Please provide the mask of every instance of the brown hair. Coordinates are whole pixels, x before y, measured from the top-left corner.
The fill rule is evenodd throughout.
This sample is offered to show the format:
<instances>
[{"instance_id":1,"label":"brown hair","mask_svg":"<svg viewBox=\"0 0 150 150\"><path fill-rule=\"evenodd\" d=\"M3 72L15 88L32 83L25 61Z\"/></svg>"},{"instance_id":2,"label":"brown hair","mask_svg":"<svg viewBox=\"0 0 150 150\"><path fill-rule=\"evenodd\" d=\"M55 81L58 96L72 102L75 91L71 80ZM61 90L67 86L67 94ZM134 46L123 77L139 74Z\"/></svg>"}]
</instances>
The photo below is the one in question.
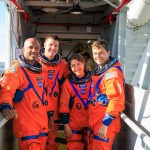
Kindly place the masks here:
<instances>
[{"instance_id":1,"label":"brown hair","mask_svg":"<svg viewBox=\"0 0 150 150\"><path fill-rule=\"evenodd\" d=\"M83 63L84 63L85 68L84 71L87 72L88 71L86 66L85 59L81 54L77 54L75 53L73 54L72 54L68 61L68 63L70 71L71 71L71 61L73 60L77 60Z\"/></svg>"},{"instance_id":2,"label":"brown hair","mask_svg":"<svg viewBox=\"0 0 150 150\"><path fill-rule=\"evenodd\" d=\"M103 39L99 39L101 40L97 40L93 42L92 47L93 49L94 47L99 48L103 47L106 51L110 51L110 49L109 44Z\"/></svg>"},{"instance_id":3,"label":"brown hair","mask_svg":"<svg viewBox=\"0 0 150 150\"><path fill-rule=\"evenodd\" d=\"M59 41L59 40L58 36L52 35L47 35L45 39L45 43L48 39L52 39L58 41Z\"/></svg>"}]
</instances>

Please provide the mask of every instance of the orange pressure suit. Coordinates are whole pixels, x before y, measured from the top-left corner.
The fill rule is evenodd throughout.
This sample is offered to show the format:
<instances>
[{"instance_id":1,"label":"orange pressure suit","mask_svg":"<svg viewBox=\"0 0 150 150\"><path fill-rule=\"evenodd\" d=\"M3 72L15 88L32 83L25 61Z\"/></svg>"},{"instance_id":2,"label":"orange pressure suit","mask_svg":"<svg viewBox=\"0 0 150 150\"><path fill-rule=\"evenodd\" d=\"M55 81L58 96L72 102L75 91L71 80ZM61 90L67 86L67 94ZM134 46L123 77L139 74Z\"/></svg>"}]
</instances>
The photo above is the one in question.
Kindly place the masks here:
<instances>
[{"instance_id":1,"label":"orange pressure suit","mask_svg":"<svg viewBox=\"0 0 150 150\"><path fill-rule=\"evenodd\" d=\"M121 125L120 124L120 119L119 114L124 108L124 103L125 99L124 92L124 77L122 71L120 67L120 63L115 59L110 57L111 61L107 64L101 69L97 69L92 77L91 91L91 95L89 101L89 124L91 128L90 133L91 133L90 140L90 144L92 144L92 150L111 150L113 141L116 135L120 130ZM102 123L107 126L108 126L107 134L107 140L104 141L104 140L97 136Z\"/></svg>"},{"instance_id":2,"label":"orange pressure suit","mask_svg":"<svg viewBox=\"0 0 150 150\"><path fill-rule=\"evenodd\" d=\"M69 124L70 127L72 131L72 135L71 138L67 138L67 149L70 150L80 150L87 149L87 147L86 148L83 146L87 146L86 140L87 140L87 129L89 125L88 110L88 98L90 94L91 78L91 73L89 72L87 72L85 76L83 78L79 79L73 74L70 74L69 78L65 81L62 87L62 90L60 98L60 106L59 111L61 118L63 124Z\"/></svg>"},{"instance_id":3,"label":"orange pressure suit","mask_svg":"<svg viewBox=\"0 0 150 150\"><path fill-rule=\"evenodd\" d=\"M3 80L1 84L0 97L0 110L2 113L3 109L15 109L17 113L17 118L13 118L13 128L15 136L18 138L19 149L22 150L45 150L46 146L46 142L48 134L48 117L52 116L53 112L52 109L52 105L49 101L48 103L48 98L49 98L46 93L45 80L45 74L42 70L42 66L37 62L36 61L35 66L30 65L25 62L25 60L24 56L20 56L18 60L14 62L10 69L9 69L4 73Z\"/></svg>"},{"instance_id":4,"label":"orange pressure suit","mask_svg":"<svg viewBox=\"0 0 150 150\"><path fill-rule=\"evenodd\" d=\"M55 137L56 139L59 123L59 117L58 110L59 104L60 86L63 82L65 78L67 78L69 73L68 70L68 66L65 60L61 60L59 55L57 53L52 61L49 60L44 56L43 51L45 49L42 49L40 53L39 61L42 65L42 67L46 70L47 74L48 84L50 91L48 91L50 98L51 101L53 105L54 109L54 117L55 126L54 131L49 133L48 135L47 146L47 150L56 150L58 149L58 145L55 141Z\"/></svg>"}]
</instances>

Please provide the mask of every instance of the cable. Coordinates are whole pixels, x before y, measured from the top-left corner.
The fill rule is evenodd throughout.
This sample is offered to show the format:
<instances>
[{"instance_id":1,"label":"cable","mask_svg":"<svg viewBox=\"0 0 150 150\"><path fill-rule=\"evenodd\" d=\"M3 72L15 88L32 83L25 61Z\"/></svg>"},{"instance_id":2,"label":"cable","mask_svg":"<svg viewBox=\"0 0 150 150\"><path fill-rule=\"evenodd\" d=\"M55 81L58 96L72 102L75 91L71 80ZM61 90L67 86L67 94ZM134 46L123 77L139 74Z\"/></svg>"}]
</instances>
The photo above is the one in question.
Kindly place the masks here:
<instances>
[{"instance_id":1,"label":"cable","mask_svg":"<svg viewBox=\"0 0 150 150\"><path fill-rule=\"evenodd\" d=\"M127 20L130 25L134 27L129 27L128 23L127 25L127 28L132 29L135 31L142 27L147 25L149 21L142 25L136 25L131 22L130 19L127 18Z\"/></svg>"},{"instance_id":2,"label":"cable","mask_svg":"<svg viewBox=\"0 0 150 150\"><path fill-rule=\"evenodd\" d=\"M16 47L19 48L19 46L17 40L17 36L14 31L13 28L13 27L14 13L16 12L17 8L15 7L11 12L11 24L10 22L11 26L11 31L13 34L15 38Z\"/></svg>"},{"instance_id":3,"label":"cable","mask_svg":"<svg viewBox=\"0 0 150 150\"><path fill-rule=\"evenodd\" d=\"M148 3L147 1L148 0L143 0L146 4L150 5L149 1Z\"/></svg>"},{"instance_id":4,"label":"cable","mask_svg":"<svg viewBox=\"0 0 150 150\"><path fill-rule=\"evenodd\" d=\"M149 19L147 22L144 23L146 24L138 25L133 24L133 22L129 21L131 20L127 18L127 22L128 20L129 24L131 24L131 26L132 26L134 27L130 27L128 25L126 26L130 29L133 29L134 31L137 30L142 27L147 25L149 23ZM148 3L147 0L142 0L146 3L144 4L150 5L149 1Z\"/></svg>"}]
</instances>

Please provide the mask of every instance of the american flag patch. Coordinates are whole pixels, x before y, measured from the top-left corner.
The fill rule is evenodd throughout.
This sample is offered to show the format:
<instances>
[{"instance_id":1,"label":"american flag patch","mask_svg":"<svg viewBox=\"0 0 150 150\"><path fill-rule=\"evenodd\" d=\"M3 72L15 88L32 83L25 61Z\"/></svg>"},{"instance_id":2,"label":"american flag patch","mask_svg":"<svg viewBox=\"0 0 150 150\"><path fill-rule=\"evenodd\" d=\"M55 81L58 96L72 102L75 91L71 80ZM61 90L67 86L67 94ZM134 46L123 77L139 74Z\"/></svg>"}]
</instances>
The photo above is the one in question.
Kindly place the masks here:
<instances>
[{"instance_id":1,"label":"american flag patch","mask_svg":"<svg viewBox=\"0 0 150 150\"><path fill-rule=\"evenodd\" d=\"M12 66L11 65L10 72L13 73L17 71L16 67Z\"/></svg>"},{"instance_id":2,"label":"american flag patch","mask_svg":"<svg viewBox=\"0 0 150 150\"><path fill-rule=\"evenodd\" d=\"M117 78L118 76L118 75L117 71L113 72L106 73L105 77L106 75L106 80L112 79L113 78Z\"/></svg>"}]
</instances>

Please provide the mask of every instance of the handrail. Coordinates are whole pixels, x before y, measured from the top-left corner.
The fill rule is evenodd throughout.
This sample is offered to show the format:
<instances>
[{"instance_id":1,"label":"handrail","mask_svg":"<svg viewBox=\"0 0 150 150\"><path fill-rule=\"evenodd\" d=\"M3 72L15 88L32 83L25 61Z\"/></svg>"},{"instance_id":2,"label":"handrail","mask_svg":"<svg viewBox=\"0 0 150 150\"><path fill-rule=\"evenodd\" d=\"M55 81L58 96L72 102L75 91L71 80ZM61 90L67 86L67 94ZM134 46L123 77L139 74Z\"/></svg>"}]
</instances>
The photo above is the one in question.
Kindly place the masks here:
<instances>
[{"instance_id":1,"label":"handrail","mask_svg":"<svg viewBox=\"0 0 150 150\"><path fill-rule=\"evenodd\" d=\"M123 113L120 114L121 117L128 126L139 136L148 147L150 147L150 137L140 128L130 119Z\"/></svg>"},{"instance_id":2,"label":"handrail","mask_svg":"<svg viewBox=\"0 0 150 150\"><path fill-rule=\"evenodd\" d=\"M1 113L0 112L0 129L8 120L4 118L3 117Z\"/></svg>"},{"instance_id":3,"label":"handrail","mask_svg":"<svg viewBox=\"0 0 150 150\"><path fill-rule=\"evenodd\" d=\"M139 136L148 147L150 147L150 137L140 128L130 119L123 113L120 114L121 117L128 126ZM0 119L0 129L5 123L9 120L7 120L1 116L1 112L0 114L1 118Z\"/></svg>"}]
</instances>

